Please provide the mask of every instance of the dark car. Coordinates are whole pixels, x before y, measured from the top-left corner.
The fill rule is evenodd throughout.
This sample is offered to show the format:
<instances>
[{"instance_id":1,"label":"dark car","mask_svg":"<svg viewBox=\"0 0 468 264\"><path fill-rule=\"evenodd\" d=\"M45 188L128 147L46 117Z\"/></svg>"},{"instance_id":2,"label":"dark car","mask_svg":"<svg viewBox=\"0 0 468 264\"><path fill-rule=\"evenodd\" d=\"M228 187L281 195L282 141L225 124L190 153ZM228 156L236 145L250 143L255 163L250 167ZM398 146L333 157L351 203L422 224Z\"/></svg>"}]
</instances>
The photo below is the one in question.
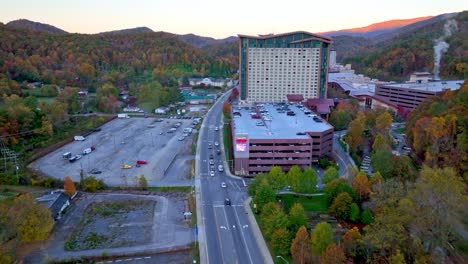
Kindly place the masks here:
<instances>
[{"instance_id":1,"label":"dark car","mask_svg":"<svg viewBox=\"0 0 468 264\"><path fill-rule=\"evenodd\" d=\"M96 170L92 170L91 173L94 174L100 174L103 172L99 170L94 169Z\"/></svg>"},{"instance_id":2,"label":"dark car","mask_svg":"<svg viewBox=\"0 0 468 264\"><path fill-rule=\"evenodd\" d=\"M229 198L225 198L224 204L227 205L231 206L229 205L231 205L231 200Z\"/></svg>"},{"instance_id":3,"label":"dark car","mask_svg":"<svg viewBox=\"0 0 468 264\"><path fill-rule=\"evenodd\" d=\"M217 153L218 156L219 154L220 156L221 152L218 148Z\"/></svg>"}]
</instances>

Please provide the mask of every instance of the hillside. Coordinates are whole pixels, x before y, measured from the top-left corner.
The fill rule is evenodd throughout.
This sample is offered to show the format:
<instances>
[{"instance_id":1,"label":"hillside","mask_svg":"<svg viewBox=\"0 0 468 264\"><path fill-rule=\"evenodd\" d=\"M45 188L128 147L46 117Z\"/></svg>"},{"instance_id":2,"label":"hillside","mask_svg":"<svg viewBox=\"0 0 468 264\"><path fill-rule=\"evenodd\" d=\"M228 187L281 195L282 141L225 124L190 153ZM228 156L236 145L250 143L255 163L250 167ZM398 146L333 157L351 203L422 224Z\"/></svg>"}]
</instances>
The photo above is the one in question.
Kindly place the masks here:
<instances>
[{"instance_id":1,"label":"hillside","mask_svg":"<svg viewBox=\"0 0 468 264\"><path fill-rule=\"evenodd\" d=\"M434 41L444 35L444 25L451 19L456 26L444 39L448 45L447 52L442 54L440 62L440 75L442 78L455 79L463 79L468 77L468 58L467 54L468 48L468 34L466 33L468 28L468 12L464 11L455 15L442 15L428 20L404 27L393 33L391 37L386 38L381 36L373 41L371 38L367 44L360 47L356 47L351 51L350 47L341 47L337 52L342 51L349 55L340 61L344 63L351 63L358 73L362 73L370 77L385 80L393 80L398 81L407 80L411 72L418 71L427 71L432 72L434 69Z\"/></svg>"},{"instance_id":2,"label":"hillside","mask_svg":"<svg viewBox=\"0 0 468 264\"><path fill-rule=\"evenodd\" d=\"M180 40L172 34L161 32L151 32L139 34L97 34L93 35L75 34L58 35L43 33L39 34L22 29L14 29L4 25L0 25L0 72L6 73L9 78L19 83L26 82L40 81L44 83L83 87L93 91L104 83L109 82L122 89L157 79L163 86L177 85L177 78L185 76L204 76L208 75L223 77L228 76L237 69L237 61L231 61L209 55L199 49L193 47Z\"/></svg>"},{"instance_id":3,"label":"hillside","mask_svg":"<svg viewBox=\"0 0 468 264\"><path fill-rule=\"evenodd\" d=\"M98 33L98 34L105 35L119 35L132 34L149 33L154 31L147 27L137 27L135 28L126 29L110 31Z\"/></svg>"},{"instance_id":4,"label":"hillside","mask_svg":"<svg viewBox=\"0 0 468 264\"><path fill-rule=\"evenodd\" d=\"M220 45L227 43L235 42L239 39L238 38L233 36L227 38L221 39L216 39L208 37L199 36L194 34L187 34L183 35L176 35L178 38L194 47L198 48L202 48L207 46Z\"/></svg>"},{"instance_id":5,"label":"hillside","mask_svg":"<svg viewBox=\"0 0 468 264\"><path fill-rule=\"evenodd\" d=\"M36 32L42 32L52 34L68 34L68 32L58 28L51 25L41 23L32 21L25 19L21 19L17 20L11 21L6 24L7 27L18 29L24 29Z\"/></svg>"},{"instance_id":6,"label":"hillside","mask_svg":"<svg viewBox=\"0 0 468 264\"><path fill-rule=\"evenodd\" d=\"M356 28L346 29L335 31L323 32L319 34L331 37L344 35L349 36L364 37L371 38L384 33L388 33L396 30L402 27L432 18L432 16L423 17L408 19L403 19L386 21L372 24L364 27Z\"/></svg>"}]
</instances>

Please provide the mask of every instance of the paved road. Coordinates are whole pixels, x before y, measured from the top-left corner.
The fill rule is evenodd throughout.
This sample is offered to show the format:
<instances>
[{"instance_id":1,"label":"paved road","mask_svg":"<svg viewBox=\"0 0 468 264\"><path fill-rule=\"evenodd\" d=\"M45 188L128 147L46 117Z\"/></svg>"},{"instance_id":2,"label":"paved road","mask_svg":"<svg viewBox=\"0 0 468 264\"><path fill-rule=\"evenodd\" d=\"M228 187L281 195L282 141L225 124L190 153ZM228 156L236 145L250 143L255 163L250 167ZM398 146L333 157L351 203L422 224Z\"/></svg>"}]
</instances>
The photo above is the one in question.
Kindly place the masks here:
<instances>
[{"instance_id":1,"label":"paved road","mask_svg":"<svg viewBox=\"0 0 468 264\"><path fill-rule=\"evenodd\" d=\"M339 173L340 177L347 179L350 172L349 169L349 165L354 166L356 166L354 162L350 156L344 151L338 140L340 137L346 134L346 130L342 130L344 131L338 131L334 133L333 152L333 154L335 158L339 165Z\"/></svg>"},{"instance_id":2,"label":"paved road","mask_svg":"<svg viewBox=\"0 0 468 264\"><path fill-rule=\"evenodd\" d=\"M202 232L200 239L201 263L268 263L264 259L260 250L248 217L249 216L244 207L244 202L247 198L246 191L242 180L228 177L225 172L218 172L218 165L224 166L223 155L217 155L214 143L216 141L220 142L220 134L223 130L215 131L215 127L221 126L221 115L222 101L228 96L225 96L216 103L207 115L204 121L199 138L197 168L198 176L196 180L196 185L199 185L200 197L198 215L201 227L200 232ZM210 176L210 154L214 157L215 176ZM225 198L230 198L232 205L230 206L224 204ZM221 188L221 182L227 183L227 188ZM207 148L209 143L213 145L212 149Z\"/></svg>"}]
</instances>

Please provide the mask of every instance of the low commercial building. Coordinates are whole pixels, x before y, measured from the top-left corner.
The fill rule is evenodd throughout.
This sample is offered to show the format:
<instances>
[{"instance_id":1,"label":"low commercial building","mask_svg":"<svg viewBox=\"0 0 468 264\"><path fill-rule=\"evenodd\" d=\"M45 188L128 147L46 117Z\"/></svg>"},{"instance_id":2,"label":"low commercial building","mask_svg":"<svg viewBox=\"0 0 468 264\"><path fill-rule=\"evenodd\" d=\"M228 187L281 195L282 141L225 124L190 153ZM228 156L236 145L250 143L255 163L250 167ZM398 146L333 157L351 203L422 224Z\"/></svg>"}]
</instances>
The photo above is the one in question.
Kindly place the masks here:
<instances>
[{"instance_id":1,"label":"low commercial building","mask_svg":"<svg viewBox=\"0 0 468 264\"><path fill-rule=\"evenodd\" d=\"M232 109L233 118L231 123L233 139L234 171L237 175L252 175L270 171L273 166L280 166L284 171L288 171L293 165L298 165L303 169L317 162L321 156L331 155L333 140L333 127L324 120L301 104L258 104L253 107L248 108Z\"/></svg>"},{"instance_id":2,"label":"low commercial building","mask_svg":"<svg viewBox=\"0 0 468 264\"><path fill-rule=\"evenodd\" d=\"M440 94L447 90L458 90L463 83L463 80L459 80L455 81L435 81L424 83L398 83L381 85L377 85L375 92L376 96L392 103L399 107L400 107L412 110L429 97Z\"/></svg>"},{"instance_id":3,"label":"low commercial building","mask_svg":"<svg viewBox=\"0 0 468 264\"><path fill-rule=\"evenodd\" d=\"M36 202L39 204L43 204L45 206L50 209L53 218L57 220L58 219L60 219L62 212L70 205L69 198L63 191L53 191L51 192L46 194L38 198L36 198Z\"/></svg>"}]
</instances>

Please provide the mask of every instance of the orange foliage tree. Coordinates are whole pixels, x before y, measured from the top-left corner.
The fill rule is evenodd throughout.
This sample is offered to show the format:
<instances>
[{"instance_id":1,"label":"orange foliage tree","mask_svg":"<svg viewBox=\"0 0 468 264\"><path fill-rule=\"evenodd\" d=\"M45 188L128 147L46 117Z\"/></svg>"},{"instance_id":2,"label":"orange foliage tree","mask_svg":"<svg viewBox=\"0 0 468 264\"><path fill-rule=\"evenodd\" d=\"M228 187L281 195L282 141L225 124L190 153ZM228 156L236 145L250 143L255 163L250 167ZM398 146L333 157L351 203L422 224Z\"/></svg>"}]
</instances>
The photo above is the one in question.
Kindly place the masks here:
<instances>
[{"instance_id":1,"label":"orange foliage tree","mask_svg":"<svg viewBox=\"0 0 468 264\"><path fill-rule=\"evenodd\" d=\"M66 176L64 186L64 190L65 194L66 194L71 197L72 196L74 195L76 191L76 187L75 185L69 176Z\"/></svg>"},{"instance_id":2,"label":"orange foliage tree","mask_svg":"<svg viewBox=\"0 0 468 264\"><path fill-rule=\"evenodd\" d=\"M368 179L364 172L360 172L356 177L353 182L352 187L353 185L353 188L359 196L361 201L369 198L369 196L371 189L372 184L371 183Z\"/></svg>"},{"instance_id":3,"label":"orange foliage tree","mask_svg":"<svg viewBox=\"0 0 468 264\"><path fill-rule=\"evenodd\" d=\"M291 255L295 262L301 264L310 263L311 259L311 251L309 234L304 226L301 226L296 234L296 236L291 246Z\"/></svg>"},{"instance_id":4,"label":"orange foliage tree","mask_svg":"<svg viewBox=\"0 0 468 264\"><path fill-rule=\"evenodd\" d=\"M338 264L345 263L346 261L346 257L343 251L339 246L335 244L330 244L324 252L321 257L321 263L324 264Z\"/></svg>"},{"instance_id":5,"label":"orange foliage tree","mask_svg":"<svg viewBox=\"0 0 468 264\"><path fill-rule=\"evenodd\" d=\"M222 110L223 108L223 113L225 116L229 116L231 111L231 107L230 103L226 101L227 102L224 102L223 106Z\"/></svg>"}]
</instances>

